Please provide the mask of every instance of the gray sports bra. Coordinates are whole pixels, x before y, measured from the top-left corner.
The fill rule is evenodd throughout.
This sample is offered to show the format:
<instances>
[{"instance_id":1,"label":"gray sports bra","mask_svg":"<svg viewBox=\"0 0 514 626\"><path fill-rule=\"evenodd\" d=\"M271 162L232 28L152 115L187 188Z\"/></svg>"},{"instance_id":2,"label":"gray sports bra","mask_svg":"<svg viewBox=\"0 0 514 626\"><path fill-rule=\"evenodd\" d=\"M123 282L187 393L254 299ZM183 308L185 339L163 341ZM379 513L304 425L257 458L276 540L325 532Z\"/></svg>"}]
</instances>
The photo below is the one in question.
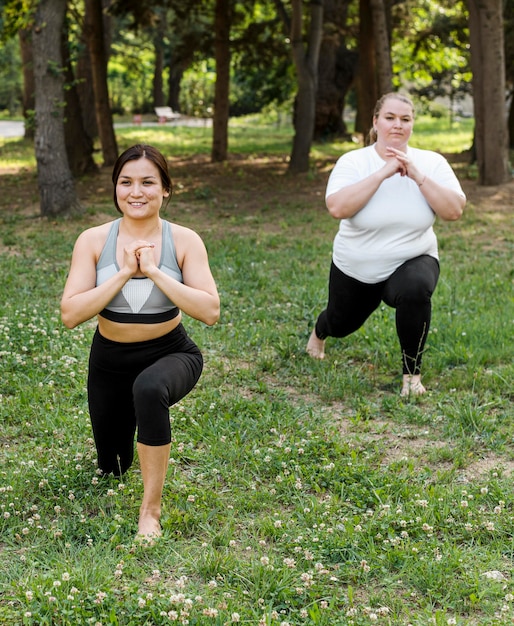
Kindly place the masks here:
<instances>
[{"instance_id":1,"label":"gray sports bra","mask_svg":"<svg viewBox=\"0 0 514 626\"><path fill-rule=\"evenodd\" d=\"M122 289L99 314L110 320L123 323L157 323L171 320L179 314L179 309L155 284L152 280L146 277L130 278ZM113 222L103 249L96 267L97 276L96 281L97 286L105 282L120 270L116 258L116 247L121 217ZM158 267L161 271L183 283L182 273L177 261L171 225L168 221L162 220L162 236L161 259Z\"/></svg>"}]
</instances>

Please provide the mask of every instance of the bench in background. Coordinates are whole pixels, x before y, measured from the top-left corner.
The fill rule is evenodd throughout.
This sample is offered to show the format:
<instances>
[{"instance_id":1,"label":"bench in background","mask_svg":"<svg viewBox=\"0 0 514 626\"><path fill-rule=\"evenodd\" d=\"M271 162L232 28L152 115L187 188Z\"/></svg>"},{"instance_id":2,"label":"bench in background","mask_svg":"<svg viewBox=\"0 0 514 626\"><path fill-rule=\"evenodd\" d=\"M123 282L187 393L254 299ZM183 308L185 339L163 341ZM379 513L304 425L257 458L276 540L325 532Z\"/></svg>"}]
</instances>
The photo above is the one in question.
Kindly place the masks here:
<instances>
[{"instance_id":1,"label":"bench in background","mask_svg":"<svg viewBox=\"0 0 514 626\"><path fill-rule=\"evenodd\" d=\"M173 111L170 107L155 107L154 110L157 117L159 123L163 124L169 121L174 121L180 118L181 114Z\"/></svg>"}]
</instances>

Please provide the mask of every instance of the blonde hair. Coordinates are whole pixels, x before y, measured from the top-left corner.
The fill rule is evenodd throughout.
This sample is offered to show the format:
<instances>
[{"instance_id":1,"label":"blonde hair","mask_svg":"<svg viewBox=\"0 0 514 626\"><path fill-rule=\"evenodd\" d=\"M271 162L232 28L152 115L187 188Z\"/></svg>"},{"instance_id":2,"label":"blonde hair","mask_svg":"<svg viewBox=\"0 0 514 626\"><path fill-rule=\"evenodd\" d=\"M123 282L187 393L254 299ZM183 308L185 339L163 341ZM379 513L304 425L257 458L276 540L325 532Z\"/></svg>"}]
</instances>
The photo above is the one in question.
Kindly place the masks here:
<instances>
[{"instance_id":1,"label":"blonde hair","mask_svg":"<svg viewBox=\"0 0 514 626\"><path fill-rule=\"evenodd\" d=\"M395 99L400 101L410 106L412 110L413 118L415 113L414 105L412 101L408 96L401 93L395 92L391 92L381 96L381 97L377 102L374 109L373 116L373 120L379 115L386 101L390 99ZM373 124L368 134L368 145L375 143L377 139L377 134Z\"/></svg>"}]
</instances>

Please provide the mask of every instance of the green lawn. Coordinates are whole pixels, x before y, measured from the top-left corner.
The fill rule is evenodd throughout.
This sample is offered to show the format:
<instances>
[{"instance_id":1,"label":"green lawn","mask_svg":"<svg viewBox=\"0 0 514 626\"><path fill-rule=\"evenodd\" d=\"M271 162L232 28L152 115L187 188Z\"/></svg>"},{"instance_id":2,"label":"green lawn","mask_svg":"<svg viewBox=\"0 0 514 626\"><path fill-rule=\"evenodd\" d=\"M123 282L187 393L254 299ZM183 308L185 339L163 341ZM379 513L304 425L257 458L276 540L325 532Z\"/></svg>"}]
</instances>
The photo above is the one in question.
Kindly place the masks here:
<instances>
[{"instance_id":1,"label":"green lawn","mask_svg":"<svg viewBox=\"0 0 514 626\"><path fill-rule=\"evenodd\" d=\"M170 218L195 228L205 240L222 301L222 320L212 328L186 318L184 324L205 353L205 373L190 396L171 410L173 444L164 498L163 539L147 549L133 544L142 487L137 461L121 482L97 477L85 387L88 352L94 322L69 332L60 322L58 307L74 239L83 228L115 216L107 175L80 183L87 213L71 220L41 220L35 212L37 190L29 147L17 140L0 146L1 159L18 156L21 171L0 176L6 192L0 202L0 354L2 366L0 397L0 625L223 625L233 623L273 626L300 625L501 625L514 623L513 557L514 375L513 216L490 201L487 208L472 194L461 222L438 225L442 264L423 376L430 393L413 401L399 398L400 365L392 311L384 306L352 338L328 341L325 362L313 361L303 352L307 337L325 298L332 239L337 226L322 207L328 164L348 145L320 144L313 147L313 169L308 176L292 178L283 173L291 131L248 123L234 126L230 147L235 156L226 164L209 164L209 129L119 129L120 147L144 139L170 154L175 185ZM425 122L417 146L468 149L471 133L458 127L454 133Z\"/></svg>"}]
</instances>

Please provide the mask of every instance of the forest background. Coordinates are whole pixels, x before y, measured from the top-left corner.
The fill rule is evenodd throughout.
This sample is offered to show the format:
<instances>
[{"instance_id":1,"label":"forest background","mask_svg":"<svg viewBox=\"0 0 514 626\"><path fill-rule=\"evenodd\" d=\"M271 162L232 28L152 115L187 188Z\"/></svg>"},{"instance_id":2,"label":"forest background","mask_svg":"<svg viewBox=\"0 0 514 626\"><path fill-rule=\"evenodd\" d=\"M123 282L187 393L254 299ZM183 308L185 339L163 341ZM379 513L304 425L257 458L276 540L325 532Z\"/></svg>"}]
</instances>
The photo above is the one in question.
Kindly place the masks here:
<instances>
[{"instance_id":1,"label":"forest background","mask_svg":"<svg viewBox=\"0 0 514 626\"><path fill-rule=\"evenodd\" d=\"M296 172L290 167L298 120L293 113L300 89L290 36L279 28L278 3L235 3L236 13L255 7L247 32L261 29L259 7L269 8L266 45L237 70L242 46L231 46L226 155L222 160L214 147L217 77L214 49L214 4L196 2L193 24L207 32L207 54L184 70L177 104L182 120L159 124L154 111L154 68L158 67L150 27L130 28L136 16L102 14L102 22L110 23L107 73L109 119L118 151L140 140L157 145L169 158L175 189L168 216L198 231L205 240L222 299L222 320L213 328L187 320L188 331L203 348L206 370L194 393L172 412L173 449L164 497L163 542L148 550L132 543L142 487L136 466L122 481L97 481L85 389L88 350L95 323L67 332L60 323L58 305L76 235L85 228L115 218L106 148L98 129L92 137L92 169L65 179L81 205L63 219L68 204L41 203L47 197L38 140L72 168L70 113L92 114L97 105L66 107L74 85L91 87L94 79L66 81L54 57L42 56L39 91L45 105L25 108L27 137L0 141L0 362L0 624L70 626L93 624L142 625L243 623L264 626L367 626L372 625L501 626L514 622L513 366L513 180L485 184L474 147L477 120L450 89L440 105L432 91L449 85L436 71L449 62L449 84L475 90L470 54L470 4L432 3L391 3L392 85L414 94L418 111L412 145L442 151L452 162L469 200L459 223L437 223L443 274L434 298L434 317L424 366L429 392L421 399L401 400L393 314L385 306L349 341L332 341L324 363L313 362L303 351L314 317L324 301L335 223L327 214L322 199L328 173L339 155L360 145L369 124L358 125L361 95L378 87L378 78L359 89L357 75L341 103L345 132L309 137L308 170ZM372 5L349 3L347 28L341 30L326 21L328 2L324 2L317 85L331 56L321 44L337 43L343 31L349 52L363 52L361 10ZM510 3L481 3L501 18L502 41L503 93L485 110L504 130L509 118L512 62L508 60ZM80 52L90 50L80 39L87 5L68 2L66 41L76 72ZM0 52L14 55L1 66L17 78L17 99L29 94L17 56L23 29ZM1 15L24 17L25 2L3 3ZM60 106L45 107L54 81L61 84ZM286 96L261 99L259 88L284 88ZM164 104L169 104L169 61L162 69ZM434 63L424 74L417 65L425 46ZM251 41L232 19L230 41ZM273 73L280 56L271 53L276 37L283 51L283 70ZM30 36L52 20L23 25ZM304 19L301 42L306 53L310 19ZM433 35L433 24L446 25L446 37ZM495 80L499 63L487 68L487 79ZM150 7L150 2L123 3L128 8ZM171 27L161 39L167 44L171 33L187 31ZM462 44L451 24L463 24ZM501 153L508 132L493 147ZM298 3L283 4L289 17ZM43 108L43 129L34 125ZM52 173L50 187L64 182ZM316 97L314 121L322 110ZM317 7L305 4L305 18ZM63 7L54 0L42 8Z\"/></svg>"},{"instance_id":2,"label":"forest background","mask_svg":"<svg viewBox=\"0 0 514 626\"><path fill-rule=\"evenodd\" d=\"M466 2L395 2L391 0L319 0L312 2L205 0L201 2L89 0L3 0L0 4L5 45L2 56L7 79L0 98L13 111L21 98L28 131L34 134L42 215L70 213L82 210L74 188L74 177L95 170L95 141L99 141L104 166L113 164L118 153L113 125L113 112L144 114L166 104L177 112L212 117L212 161L228 159L228 124L231 116L265 110L287 111L295 130L287 169L295 174L309 172L311 142L357 133L365 137L377 98L384 92L406 89L427 109L434 111L436 97L445 96L453 115L464 96L471 94L475 124L471 157L477 164L479 184L500 184L510 179L509 148L513 118L512 0L470 0ZM345 122L351 109L353 129Z\"/></svg>"}]
</instances>

